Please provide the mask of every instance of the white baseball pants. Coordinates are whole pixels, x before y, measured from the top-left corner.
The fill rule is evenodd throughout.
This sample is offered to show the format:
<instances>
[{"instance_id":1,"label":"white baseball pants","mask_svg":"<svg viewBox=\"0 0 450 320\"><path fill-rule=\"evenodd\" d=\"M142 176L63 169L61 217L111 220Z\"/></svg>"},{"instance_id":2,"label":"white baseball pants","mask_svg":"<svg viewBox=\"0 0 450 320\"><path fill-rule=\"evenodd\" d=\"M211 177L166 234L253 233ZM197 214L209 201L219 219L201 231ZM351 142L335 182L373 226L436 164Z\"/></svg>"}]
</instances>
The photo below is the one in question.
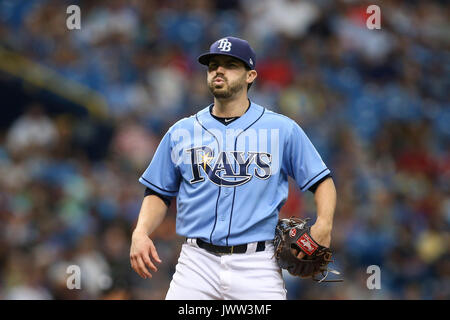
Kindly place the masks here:
<instances>
[{"instance_id":1,"label":"white baseball pants","mask_svg":"<svg viewBox=\"0 0 450 320\"><path fill-rule=\"evenodd\" d=\"M256 252L256 243L250 244L247 253L218 255L199 248L194 239L188 239L188 242L183 244L174 275L166 296L166 300L286 300L286 290L281 271L274 257L274 248L272 243L267 240L265 251Z\"/></svg>"}]
</instances>

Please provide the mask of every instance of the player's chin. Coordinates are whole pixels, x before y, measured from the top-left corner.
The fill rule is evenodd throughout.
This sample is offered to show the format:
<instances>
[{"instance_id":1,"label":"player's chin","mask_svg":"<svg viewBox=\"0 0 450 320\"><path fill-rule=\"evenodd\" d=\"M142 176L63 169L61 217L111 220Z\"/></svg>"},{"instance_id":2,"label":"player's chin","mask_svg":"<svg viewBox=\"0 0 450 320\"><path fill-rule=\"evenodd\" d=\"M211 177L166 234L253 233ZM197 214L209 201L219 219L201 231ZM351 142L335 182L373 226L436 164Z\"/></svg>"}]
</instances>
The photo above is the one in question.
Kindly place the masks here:
<instances>
[{"instance_id":1,"label":"player's chin","mask_svg":"<svg viewBox=\"0 0 450 320\"><path fill-rule=\"evenodd\" d=\"M230 97L230 93L228 89L225 87L218 87L214 86L209 89L211 89L211 93L217 98L228 98Z\"/></svg>"}]
</instances>

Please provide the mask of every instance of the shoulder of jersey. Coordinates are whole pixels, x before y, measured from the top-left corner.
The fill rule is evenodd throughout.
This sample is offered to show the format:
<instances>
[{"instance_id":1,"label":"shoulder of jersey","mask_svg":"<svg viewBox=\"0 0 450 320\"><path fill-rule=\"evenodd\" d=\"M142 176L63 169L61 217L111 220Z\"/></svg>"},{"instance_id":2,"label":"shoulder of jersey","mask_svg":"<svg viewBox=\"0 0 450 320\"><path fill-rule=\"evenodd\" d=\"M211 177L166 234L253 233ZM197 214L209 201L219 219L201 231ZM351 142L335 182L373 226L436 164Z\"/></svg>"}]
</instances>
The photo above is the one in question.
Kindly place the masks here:
<instances>
[{"instance_id":1,"label":"shoulder of jersey","mask_svg":"<svg viewBox=\"0 0 450 320\"><path fill-rule=\"evenodd\" d=\"M171 131L175 129L184 128L188 128L193 125L194 121L195 123L196 114L193 114L193 115L186 117L183 118L174 123L169 129L168 131Z\"/></svg>"},{"instance_id":2,"label":"shoulder of jersey","mask_svg":"<svg viewBox=\"0 0 450 320\"><path fill-rule=\"evenodd\" d=\"M298 124L294 120L284 115L275 112L266 108L265 109L264 115L271 123L275 122L276 126L282 128L288 129L292 128L293 125Z\"/></svg>"}]
</instances>

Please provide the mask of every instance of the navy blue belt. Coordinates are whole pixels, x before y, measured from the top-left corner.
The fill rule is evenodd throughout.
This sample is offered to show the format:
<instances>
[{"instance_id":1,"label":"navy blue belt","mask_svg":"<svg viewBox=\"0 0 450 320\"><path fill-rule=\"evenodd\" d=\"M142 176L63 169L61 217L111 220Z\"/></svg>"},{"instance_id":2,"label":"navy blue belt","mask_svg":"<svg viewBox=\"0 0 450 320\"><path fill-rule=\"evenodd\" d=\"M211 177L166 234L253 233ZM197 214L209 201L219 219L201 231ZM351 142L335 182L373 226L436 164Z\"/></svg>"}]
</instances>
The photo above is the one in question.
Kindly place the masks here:
<instances>
[{"instance_id":1,"label":"navy blue belt","mask_svg":"<svg viewBox=\"0 0 450 320\"><path fill-rule=\"evenodd\" d=\"M201 248L206 250L212 253L223 254L242 253L246 253L248 248L248 244L237 245L233 246L222 246L214 245L197 238L196 241L197 245ZM256 252L264 251L266 248L266 241L259 241L257 244L256 248Z\"/></svg>"}]
</instances>

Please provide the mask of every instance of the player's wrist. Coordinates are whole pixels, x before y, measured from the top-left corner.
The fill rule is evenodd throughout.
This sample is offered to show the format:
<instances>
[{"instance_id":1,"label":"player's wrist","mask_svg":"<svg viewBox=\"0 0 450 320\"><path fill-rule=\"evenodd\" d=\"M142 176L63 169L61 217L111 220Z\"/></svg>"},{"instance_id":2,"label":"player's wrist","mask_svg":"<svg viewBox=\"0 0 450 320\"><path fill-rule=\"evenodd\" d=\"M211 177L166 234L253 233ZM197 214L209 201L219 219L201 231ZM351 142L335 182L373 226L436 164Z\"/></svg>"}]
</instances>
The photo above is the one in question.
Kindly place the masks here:
<instances>
[{"instance_id":1,"label":"player's wrist","mask_svg":"<svg viewBox=\"0 0 450 320\"><path fill-rule=\"evenodd\" d=\"M148 236L148 232L146 232L146 231L142 229L137 227L138 228L135 228L132 234L133 239L135 237L137 237Z\"/></svg>"},{"instance_id":2,"label":"player's wrist","mask_svg":"<svg viewBox=\"0 0 450 320\"><path fill-rule=\"evenodd\" d=\"M333 227L333 223L332 219L322 218L324 217L318 217L316 221L315 225L321 229L321 230L331 232L331 231Z\"/></svg>"}]
</instances>

